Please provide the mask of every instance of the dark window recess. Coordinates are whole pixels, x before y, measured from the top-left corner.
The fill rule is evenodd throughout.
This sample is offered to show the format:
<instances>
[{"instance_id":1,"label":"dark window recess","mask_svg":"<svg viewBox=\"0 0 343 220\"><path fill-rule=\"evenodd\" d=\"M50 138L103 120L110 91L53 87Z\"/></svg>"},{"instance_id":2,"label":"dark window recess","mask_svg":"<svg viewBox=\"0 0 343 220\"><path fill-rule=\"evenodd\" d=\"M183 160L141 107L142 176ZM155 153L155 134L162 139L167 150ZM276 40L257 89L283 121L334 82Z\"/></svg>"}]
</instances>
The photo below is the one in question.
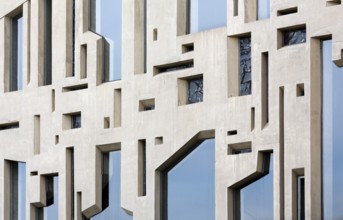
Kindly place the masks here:
<instances>
[{"instance_id":1,"label":"dark window recess","mask_svg":"<svg viewBox=\"0 0 343 220\"><path fill-rule=\"evenodd\" d=\"M76 75L75 74L75 0L73 0L71 1L72 7L72 31L71 29L72 33L72 76Z\"/></svg>"},{"instance_id":2,"label":"dark window recess","mask_svg":"<svg viewBox=\"0 0 343 220\"><path fill-rule=\"evenodd\" d=\"M22 34L23 28L22 30L23 19L22 14L21 14L11 19L13 20L12 21L11 26L12 26L11 33L11 53L10 60L11 58L10 73L10 82L9 89L10 91L14 91L21 90L22 88L22 38Z\"/></svg>"},{"instance_id":3,"label":"dark window recess","mask_svg":"<svg viewBox=\"0 0 343 220\"><path fill-rule=\"evenodd\" d=\"M282 16L291 14L296 13L298 12L298 8L296 7L291 7L293 8L289 8L280 10L277 11L277 16Z\"/></svg>"},{"instance_id":4,"label":"dark window recess","mask_svg":"<svg viewBox=\"0 0 343 220\"><path fill-rule=\"evenodd\" d=\"M81 114L76 114L78 115L71 115L71 128L73 129L77 128L81 128Z\"/></svg>"},{"instance_id":5,"label":"dark window recess","mask_svg":"<svg viewBox=\"0 0 343 220\"><path fill-rule=\"evenodd\" d=\"M341 0L328 0L326 4L326 6L331 6L340 5L341 4Z\"/></svg>"},{"instance_id":6,"label":"dark window recess","mask_svg":"<svg viewBox=\"0 0 343 220\"><path fill-rule=\"evenodd\" d=\"M305 43L306 41L306 29L304 28L301 29L285 31L283 33L283 46L287 46L297 44Z\"/></svg>"},{"instance_id":7,"label":"dark window recess","mask_svg":"<svg viewBox=\"0 0 343 220\"><path fill-rule=\"evenodd\" d=\"M296 95L298 97L305 96L304 83L300 83L302 84L297 84L297 85L296 88L297 86Z\"/></svg>"},{"instance_id":8,"label":"dark window recess","mask_svg":"<svg viewBox=\"0 0 343 220\"><path fill-rule=\"evenodd\" d=\"M156 66L154 68L154 72L155 74L168 72L180 70L184 69L191 68L194 66L194 62L192 58L191 60L187 60L178 62L172 63Z\"/></svg>"},{"instance_id":9,"label":"dark window recess","mask_svg":"<svg viewBox=\"0 0 343 220\"><path fill-rule=\"evenodd\" d=\"M102 210L106 209L109 205L109 158L109 152L103 152L102 155L102 164L101 168L102 180Z\"/></svg>"},{"instance_id":10,"label":"dark window recess","mask_svg":"<svg viewBox=\"0 0 343 220\"><path fill-rule=\"evenodd\" d=\"M155 99L147 99L145 100L140 100L139 103L139 110L140 112L144 111L148 111L155 110Z\"/></svg>"},{"instance_id":11,"label":"dark window recess","mask_svg":"<svg viewBox=\"0 0 343 220\"><path fill-rule=\"evenodd\" d=\"M31 171L30 174L30 176L37 176L38 175L38 171Z\"/></svg>"},{"instance_id":12,"label":"dark window recess","mask_svg":"<svg viewBox=\"0 0 343 220\"><path fill-rule=\"evenodd\" d=\"M12 123L8 123L0 124L0 130L5 130L19 128L19 122L10 122Z\"/></svg>"},{"instance_id":13,"label":"dark window recess","mask_svg":"<svg viewBox=\"0 0 343 220\"><path fill-rule=\"evenodd\" d=\"M188 82L188 104L196 103L204 101L203 100L203 78L201 77L202 78L189 79Z\"/></svg>"},{"instance_id":14,"label":"dark window recess","mask_svg":"<svg viewBox=\"0 0 343 220\"><path fill-rule=\"evenodd\" d=\"M194 51L194 43L190 43L186 44L183 44L182 47L182 53L186 53L189 52Z\"/></svg>"},{"instance_id":15,"label":"dark window recess","mask_svg":"<svg viewBox=\"0 0 343 220\"><path fill-rule=\"evenodd\" d=\"M228 147L228 155L241 154L246 153L250 153L252 150L252 142L243 142L241 143L229 144Z\"/></svg>"},{"instance_id":16,"label":"dark window recess","mask_svg":"<svg viewBox=\"0 0 343 220\"><path fill-rule=\"evenodd\" d=\"M228 136L237 135L237 130L230 130L232 131L228 131L227 134Z\"/></svg>"},{"instance_id":17,"label":"dark window recess","mask_svg":"<svg viewBox=\"0 0 343 220\"><path fill-rule=\"evenodd\" d=\"M52 81L52 4L51 0L45 0L45 4L44 13L45 11L44 18L44 67L44 85L51 85Z\"/></svg>"},{"instance_id":18,"label":"dark window recess","mask_svg":"<svg viewBox=\"0 0 343 220\"><path fill-rule=\"evenodd\" d=\"M46 189L46 206L50 206L50 205L54 204L54 183L53 176L46 176L45 179L46 179L45 183Z\"/></svg>"},{"instance_id":19,"label":"dark window recess","mask_svg":"<svg viewBox=\"0 0 343 220\"><path fill-rule=\"evenodd\" d=\"M297 188L298 194L298 219L301 220L305 220L305 180L304 176L300 176L297 178L297 182L298 190Z\"/></svg>"},{"instance_id":20,"label":"dark window recess","mask_svg":"<svg viewBox=\"0 0 343 220\"><path fill-rule=\"evenodd\" d=\"M88 84L87 83L85 84L75 85L71 86L63 87L62 92L67 92L81 90L86 89L88 88Z\"/></svg>"},{"instance_id":21,"label":"dark window recess","mask_svg":"<svg viewBox=\"0 0 343 220\"><path fill-rule=\"evenodd\" d=\"M246 95L250 95L251 93L251 87L252 83L251 78L251 37L243 37L245 38L240 38L239 42L240 46L240 73L239 77L240 81L240 96Z\"/></svg>"},{"instance_id":22,"label":"dark window recess","mask_svg":"<svg viewBox=\"0 0 343 220\"><path fill-rule=\"evenodd\" d=\"M91 31L96 32L96 0L89 0L88 17L88 29Z\"/></svg>"}]
</instances>

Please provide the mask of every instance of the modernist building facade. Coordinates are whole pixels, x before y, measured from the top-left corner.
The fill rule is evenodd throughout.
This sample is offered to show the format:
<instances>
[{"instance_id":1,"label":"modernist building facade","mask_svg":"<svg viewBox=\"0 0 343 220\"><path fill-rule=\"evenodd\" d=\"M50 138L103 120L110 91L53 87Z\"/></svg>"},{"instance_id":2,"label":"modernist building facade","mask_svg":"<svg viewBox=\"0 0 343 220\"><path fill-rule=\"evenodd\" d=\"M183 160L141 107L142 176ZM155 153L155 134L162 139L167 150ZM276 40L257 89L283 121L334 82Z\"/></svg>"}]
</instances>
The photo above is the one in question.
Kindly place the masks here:
<instances>
[{"instance_id":1,"label":"modernist building facade","mask_svg":"<svg viewBox=\"0 0 343 220\"><path fill-rule=\"evenodd\" d=\"M65 0L0 0L0 218L5 220L44 219L186 220L317 219L334 220L343 219L343 149L342 129L343 35L343 7L340 0Z\"/></svg>"}]
</instances>

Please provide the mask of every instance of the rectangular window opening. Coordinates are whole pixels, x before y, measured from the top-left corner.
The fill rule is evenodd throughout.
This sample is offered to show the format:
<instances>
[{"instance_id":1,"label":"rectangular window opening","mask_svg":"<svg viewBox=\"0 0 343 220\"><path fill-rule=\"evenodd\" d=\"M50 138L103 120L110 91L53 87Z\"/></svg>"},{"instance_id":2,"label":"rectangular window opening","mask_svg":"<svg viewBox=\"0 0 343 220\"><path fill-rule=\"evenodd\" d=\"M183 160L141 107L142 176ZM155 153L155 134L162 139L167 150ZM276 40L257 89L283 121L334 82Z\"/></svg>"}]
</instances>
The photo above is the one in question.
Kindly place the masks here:
<instances>
[{"instance_id":1,"label":"rectangular window opening","mask_svg":"<svg viewBox=\"0 0 343 220\"><path fill-rule=\"evenodd\" d=\"M12 18L11 17L11 21L10 48L10 66L9 87L9 91L17 91L22 89L22 69L23 61L22 63L23 51L23 16L21 12L20 14Z\"/></svg>"},{"instance_id":2,"label":"rectangular window opening","mask_svg":"<svg viewBox=\"0 0 343 220\"><path fill-rule=\"evenodd\" d=\"M186 43L188 44L183 44L182 47L182 53L186 53L194 51L194 43Z\"/></svg>"},{"instance_id":3,"label":"rectangular window opening","mask_svg":"<svg viewBox=\"0 0 343 220\"><path fill-rule=\"evenodd\" d=\"M298 7L290 7L292 8L288 8L280 10L277 11L277 16L283 16L296 13L298 12Z\"/></svg>"},{"instance_id":4,"label":"rectangular window opening","mask_svg":"<svg viewBox=\"0 0 343 220\"><path fill-rule=\"evenodd\" d=\"M328 7L329 6L333 6L340 5L341 4L341 0L330 0L326 2L326 6Z\"/></svg>"},{"instance_id":5,"label":"rectangular window opening","mask_svg":"<svg viewBox=\"0 0 343 220\"><path fill-rule=\"evenodd\" d=\"M238 16L238 0L233 0L233 2L234 8L233 6L234 11L233 12L234 16Z\"/></svg>"},{"instance_id":6,"label":"rectangular window opening","mask_svg":"<svg viewBox=\"0 0 343 220\"><path fill-rule=\"evenodd\" d=\"M13 121L15 122L4 123L0 124L0 130L6 130L19 128L19 122L17 121Z\"/></svg>"},{"instance_id":7,"label":"rectangular window opening","mask_svg":"<svg viewBox=\"0 0 343 220\"><path fill-rule=\"evenodd\" d=\"M104 120L104 129L106 129L110 128L110 117L105 117Z\"/></svg>"},{"instance_id":8,"label":"rectangular window opening","mask_svg":"<svg viewBox=\"0 0 343 220\"><path fill-rule=\"evenodd\" d=\"M38 175L38 171L31 171L30 174L30 176L37 176Z\"/></svg>"},{"instance_id":9,"label":"rectangular window opening","mask_svg":"<svg viewBox=\"0 0 343 220\"><path fill-rule=\"evenodd\" d=\"M41 136L41 124L40 115L36 115L35 117L34 115L34 153L35 155L40 154L40 150Z\"/></svg>"},{"instance_id":10,"label":"rectangular window opening","mask_svg":"<svg viewBox=\"0 0 343 220\"><path fill-rule=\"evenodd\" d=\"M65 130L81 128L81 112L73 112L75 113L71 113L63 114L62 121L62 126L63 130Z\"/></svg>"},{"instance_id":11,"label":"rectangular window opening","mask_svg":"<svg viewBox=\"0 0 343 220\"><path fill-rule=\"evenodd\" d=\"M59 135L55 135L55 144L59 144Z\"/></svg>"},{"instance_id":12,"label":"rectangular window opening","mask_svg":"<svg viewBox=\"0 0 343 220\"><path fill-rule=\"evenodd\" d=\"M80 75L81 73L80 78L83 79L87 78L87 44L83 44L85 45L81 45L80 58L80 70L81 72L80 71Z\"/></svg>"},{"instance_id":13,"label":"rectangular window opening","mask_svg":"<svg viewBox=\"0 0 343 220\"><path fill-rule=\"evenodd\" d=\"M301 84L297 84L296 87L296 96L299 97L305 96L304 83L299 83Z\"/></svg>"},{"instance_id":14,"label":"rectangular window opening","mask_svg":"<svg viewBox=\"0 0 343 220\"><path fill-rule=\"evenodd\" d=\"M52 112L56 111L55 110L55 91L56 90L52 89L52 93L51 102Z\"/></svg>"},{"instance_id":15,"label":"rectangular window opening","mask_svg":"<svg viewBox=\"0 0 343 220\"><path fill-rule=\"evenodd\" d=\"M227 134L229 136L237 135L237 130L230 130L232 131L228 131Z\"/></svg>"},{"instance_id":16,"label":"rectangular window opening","mask_svg":"<svg viewBox=\"0 0 343 220\"><path fill-rule=\"evenodd\" d=\"M26 203L24 202L26 199L26 163L14 161L5 161L6 166L5 166L9 174L8 181L5 181L5 189L10 193L8 194L9 198L5 201L9 206L9 210L8 210L10 214L9 219L25 219L26 207Z\"/></svg>"},{"instance_id":17,"label":"rectangular window opening","mask_svg":"<svg viewBox=\"0 0 343 220\"><path fill-rule=\"evenodd\" d=\"M252 79L251 68L252 70L251 63L251 36L246 36L248 37L241 37L239 40L239 51L240 61L239 66L240 64L239 73L239 81L240 85L239 89L240 93L239 92L240 96L249 95L252 93Z\"/></svg>"},{"instance_id":18,"label":"rectangular window opening","mask_svg":"<svg viewBox=\"0 0 343 220\"><path fill-rule=\"evenodd\" d=\"M264 52L263 54L262 52L262 58L261 63L262 61L261 72L261 89L262 95L261 93L262 113L262 118L261 116L262 122L262 129L268 124L269 120L269 57L268 52Z\"/></svg>"},{"instance_id":19,"label":"rectangular window opening","mask_svg":"<svg viewBox=\"0 0 343 220\"><path fill-rule=\"evenodd\" d=\"M62 88L62 92L68 92L81 90L88 89L88 83L84 83L86 84L81 84L77 85L67 86Z\"/></svg>"},{"instance_id":20,"label":"rectangular window opening","mask_svg":"<svg viewBox=\"0 0 343 220\"><path fill-rule=\"evenodd\" d=\"M161 136L159 137L155 137L155 145L159 145L163 144L163 137Z\"/></svg>"},{"instance_id":21,"label":"rectangular window opening","mask_svg":"<svg viewBox=\"0 0 343 220\"><path fill-rule=\"evenodd\" d=\"M43 39L44 45L44 65L43 63L44 68L44 72L43 85L51 85L52 81L52 0L45 0L44 3L44 41Z\"/></svg>"},{"instance_id":22,"label":"rectangular window opening","mask_svg":"<svg viewBox=\"0 0 343 220\"><path fill-rule=\"evenodd\" d=\"M297 192L298 198L297 197L298 202L298 220L305 220L305 177L303 176L298 176L297 179L297 184L298 194Z\"/></svg>"},{"instance_id":23,"label":"rectangular window opening","mask_svg":"<svg viewBox=\"0 0 343 220\"><path fill-rule=\"evenodd\" d=\"M138 157L139 155L138 162L138 184L139 182L138 196L146 196L146 140L139 140L138 143Z\"/></svg>"},{"instance_id":24,"label":"rectangular window opening","mask_svg":"<svg viewBox=\"0 0 343 220\"><path fill-rule=\"evenodd\" d=\"M122 108L122 96L121 89L115 89L114 92L114 127L121 127Z\"/></svg>"},{"instance_id":25,"label":"rectangular window opening","mask_svg":"<svg viewBox=\"0 0 343 220\"><path fill-rule=\"evenodd\" d=\"M298 26L283 28L278 30L278 48L299 44L306 43L306 26L304 25L296 25Z\"/></svg>"},{"instance_id":26,"label":"rectangular window opening","mask_svg":"<svg viewBox=\"0 0 343 220\"><path fill-rule=\"evenodd\" d=\"M253 131L255 127L255 109L253 106L251 109L251 131Z\"/></svg>"},{"instance_id":27,"label":"rectangular window opening","mask_svg":"<svg viewBox=\"0 0 343 220\"><path fill-rule=\"evenodd\" d=\"M194 66L194 62L192 58L191 60L187 60L171 63L155 66L154 67L154 75L160 74L163 73L175 71L187 69L195 67Z\"/></svg>"},{"instance_id":28,"label":"rectangular window opening","mask_svg":"<svg viewBox=\"0 0 343 220\"><path fill-rule=\"evenodd\" d=\"M258 9L257 14L257 18L258 20L267 19L270 17L270 0L257 0L258 2L257 1L258 6L257 4Z\"/></svg>"},{"instance_id":29,"label":"rectangular window opening","mask_svg":"<svg viewBox=\"0 0 343 220\"><path fill-rule=\"evenodd\" d=\"M228 147L228 155L235 155L239 154L250 153L252 150L252 142L243 142L241 143L229 144Z\"/></svg>"},{"instance_id":30,"label":"rectangular window opening","mask_svg":"<svg viewBox=\"0 0 343 220\"><path fill-rule=\"evenodd\" d=\"M156 110L155 109L155 99L148 99L144 100L140 100L139 103L139 112L146 111Z\"/></svg>"},{"instance_id":31,"label":"rectangular window opening","mask_svg":"<svg viewBox=\"0 0 343 220\"><path fill-rule=\"evenodd\" d=\"M153 30L153 41L157 41L158 39L158 29L156 28L154 29Z\"/></svg>"}]
</instances>

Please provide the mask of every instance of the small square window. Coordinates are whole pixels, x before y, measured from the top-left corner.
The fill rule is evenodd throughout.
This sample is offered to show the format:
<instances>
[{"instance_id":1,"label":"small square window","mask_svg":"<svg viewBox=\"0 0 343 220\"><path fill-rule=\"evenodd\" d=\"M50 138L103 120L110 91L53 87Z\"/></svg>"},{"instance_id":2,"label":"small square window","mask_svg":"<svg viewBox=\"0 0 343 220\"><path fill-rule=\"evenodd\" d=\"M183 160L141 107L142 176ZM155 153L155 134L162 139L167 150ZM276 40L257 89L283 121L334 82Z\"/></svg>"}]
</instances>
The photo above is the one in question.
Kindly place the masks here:
<instances>
[{"instance_id":1,"label":"small square window","mask_svg":"<svg viewBox=\"0 0 343 220\"><path fill-rule=\"evenodd\" d=\"M201 77L202 78L189 79L188 82L188 104L191 104L201 102L203 101L203 78Z\"/></svg>"},{"instance_id":2,"label":"small square window","mask_svg":"<svg viewBox=\"0 0 343 220\"><path fill-rule=\"evenodd\" d=\"M72 129L79 128L81 128L81 114L76 114L78 115L72 115L71 118L71 124L72 122L71 127Z\"/></svg>"}]
</instances>

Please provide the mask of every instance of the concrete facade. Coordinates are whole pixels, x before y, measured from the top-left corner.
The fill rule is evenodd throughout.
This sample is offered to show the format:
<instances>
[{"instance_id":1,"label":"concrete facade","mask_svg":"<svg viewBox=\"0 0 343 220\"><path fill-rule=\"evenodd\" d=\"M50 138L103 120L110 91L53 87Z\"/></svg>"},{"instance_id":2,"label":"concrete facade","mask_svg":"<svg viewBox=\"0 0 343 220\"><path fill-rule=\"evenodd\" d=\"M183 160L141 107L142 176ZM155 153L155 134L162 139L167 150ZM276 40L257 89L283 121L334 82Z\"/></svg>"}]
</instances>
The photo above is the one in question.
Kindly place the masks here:
<instances>
[{"instance_id":1,"label":"concrete facade","mask_svg":"<svg viewBox=\"0 0 343 220\"><path fill-rule=\"evenodd\" d=\"M332 60L338 65L343 65L342 51L343 47L343 7L339 1L317 0L270 0L270 19L256 20L256 0L238 0L238 16L234 16L234 0L227 0L227 27L185 35L185 0L149 0L147 7L147 70L144 74L144 61L143 0L122 0L122 80L101 83L101 36L87 30L88 24L88 0L76 0L76 23L75 76L70 76L71 63L70 50L70 0L53 1L52 58L52 85L42 86L41 82L43 71L42 21L41 17L43 0L0 0L0 124L19 122L19 128L0 131L0 219L9 219L8 160L27 162L27 191L26 212L27 219L35 219L34 207L45 206L44 175L59 174L59 219L71 219L71 187L70 148L74 153L74 193L82 192L81 202L75 199L75 219L81 219L81 210L85 216L90 217L101 211L101 164L100 155L101 151L122 150L121 206L137 220L160 220L160 168L177 156L192 142L208 138L215 138L215 207L216 220L233 219L232 208L232 191L230 187L261 171L261 152L274 151L274 219L297 219L296 212L293 175L300 171L305 177L305 195L306 219L321 219L321 79L320 40L329 38L333 40ZM23 11L23 87L22 91L8 92L7 87L9 42L8 21L17 10ZM252 55L252 95L238 96L239 51L238 38L247 35L251 35ZM202 75L204 83L204 102L189 105L185 104L186 89L183 80L196 75ZM139 196L139 155L138 148L139 140L146 140L147 160L147 196ZM297 26L306 27L306 43L285 47L280 47L282 31ZM263 94L262 55L265 51L269 54L269 81L268 86L269 120L266 124L265 113L266 100ZM167 73L157 73L155 68L186 60L194 60L194 67ZM228 156L228 145L251 142L252 153ZM78 129L67 129L71 113L80 112L82 116L82 127ZM140 111L140 104L153 99L155 109L151 111ZM86 75L82 63L80 45L87 45ZM297 7L297 13L278 15L278 11ZM304 96L297 97L297 84L304 84ZM194 43L194 51L184 53L183 46ZM228 135L228 131L237 131L237 135Z\"/></svg>"}]
</instances>

